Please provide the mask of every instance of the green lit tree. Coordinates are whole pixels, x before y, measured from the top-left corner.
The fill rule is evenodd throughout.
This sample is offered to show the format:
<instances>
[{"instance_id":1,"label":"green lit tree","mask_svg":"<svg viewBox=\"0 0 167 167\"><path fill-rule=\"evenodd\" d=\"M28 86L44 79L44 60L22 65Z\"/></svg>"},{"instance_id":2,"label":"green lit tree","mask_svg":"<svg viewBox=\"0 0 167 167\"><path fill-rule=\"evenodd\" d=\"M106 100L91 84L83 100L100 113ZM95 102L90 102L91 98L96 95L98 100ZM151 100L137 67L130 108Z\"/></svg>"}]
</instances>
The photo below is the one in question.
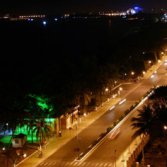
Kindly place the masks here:
<instances>
[{"instance_id":1,"label":"green lit tree","mask_svg":"<svg viewBox=\"0 0 167 167\"><path fill-rule=\"evenodd\" d=\"M46 117L47 118L49 118L53 116L53 106L49 103L49 99L45 97L41 96L33 95L31 94L26 97L26 108L25 110L27 114L27 118L25 120L27 127L28 133L31 134L31 138L33 143L33 137L35 133L36 135L36 136L39 140L40 144L48 135L49 137L51 130L50 126L45 122Z\"/></svg>"},{"instance_id":2,"label":"green lit tree","mask_svg":"<svg viewBox=\"0 0 167 167\"><path fill-rule=\"evenodd\" d=\"M33 128L33 132L36 133L36 137L38 138L39 142L40 146L41 145L45 142L47 138L49 138L51 133L51 129L49 125L46 123L45 119L38 119L34 124Z\"/></svg>"}]
</instances>

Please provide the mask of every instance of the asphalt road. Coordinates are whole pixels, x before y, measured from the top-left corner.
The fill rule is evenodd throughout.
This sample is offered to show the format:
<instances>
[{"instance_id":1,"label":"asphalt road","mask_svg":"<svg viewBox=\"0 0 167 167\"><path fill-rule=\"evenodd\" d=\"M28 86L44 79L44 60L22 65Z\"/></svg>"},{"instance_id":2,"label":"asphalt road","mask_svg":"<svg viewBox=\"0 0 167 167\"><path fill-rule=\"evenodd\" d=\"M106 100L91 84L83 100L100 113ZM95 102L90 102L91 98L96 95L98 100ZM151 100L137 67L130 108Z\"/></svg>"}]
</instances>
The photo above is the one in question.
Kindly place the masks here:
<instances>
[{"instance_id":1,"label":"asphalt road","mask_svg":"<svg viewBox=\"0 0 167 167\"><path fill-rule=\"evenodd\" d=\"M156 71L155 78L151 78L143 80L137 83L126 84L123 86L123 90L120 95L122 99L126 98L126 102L121 105L117 104L114 110L110 111L111 106L109 104L103 107L100 112L107 111L98 119L95 122L85 129L74 138L62 147L48 158L40 164L39 163L38 167L44 166L48 167L50 166L54 167L75 166L89 166L96 167L101 166L105 167L112 166L114 167L115 158L118 158L122 153L129 145L131 141L131 137L133 133L130 126L130 120L128 119L120 128L121 132L117 139L112 141L107 138L86 160L82 162L78 162L74 161L78 154L74 149L79 148L79 154L83 151L97 138L98 138L101 133L106 131L107 127L111 126L112 123L116 120L122 115L124 114L125 110L130 108L130 106L140 99L153 85L163 85L167 84L166 76L167 72L165 65L163 65Z\"/></svg>"},{"instance_id":2,"label":"asphalt road","mask_svg":"<svg viewBox=\"0 0 167 167\"><path fill-rule=\"evenodd\" d=\"M114 140L110 140L109 137L106 137L105 141L84 161L85 165L83 166L94 166L98 161L99 165L102 164L104 164L100 166L113 166L115 167L115 165L120 167L120 164L122 167L123 165L123 161L122 161L122 165L120 163L119 165L117 164L116 160L121 157L122 160L125 158L123 154L124 150L129 149L129 154L130 152L130 144L132 141L132 136L134 132L134 131L131 126L131 118L137 115L138 111L139 108L137 108L130 116L127 121L123 122L125 123L120 126L120 132L119 136L115 139ZM140 93L144 93L152 84L156 86L157 85L166 85L167 83L166 77L167 73L167 71L164 64L157 70L157 72L154 77L154 81L152 77L151 77L148 79L143 81L141 85L133 92L127 97L127 102L132 101L130 100L138 99L138 97ZM114 112L118 112L118 108L116 108Z\"/></svg>"}]
</instances>

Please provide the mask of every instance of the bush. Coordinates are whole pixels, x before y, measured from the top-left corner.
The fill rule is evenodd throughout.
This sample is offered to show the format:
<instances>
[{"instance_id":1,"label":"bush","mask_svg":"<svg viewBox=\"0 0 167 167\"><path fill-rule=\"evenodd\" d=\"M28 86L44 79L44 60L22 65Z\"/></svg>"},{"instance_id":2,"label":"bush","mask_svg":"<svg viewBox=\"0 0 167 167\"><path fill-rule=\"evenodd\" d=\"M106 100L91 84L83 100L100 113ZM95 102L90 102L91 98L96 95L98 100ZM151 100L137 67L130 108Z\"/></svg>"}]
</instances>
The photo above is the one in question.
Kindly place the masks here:
<instances>
[{"instance_id":1,"label":"bush","mask_svg":"<svg viewBox=\"0 0 167 167\"><path fill-rule=\"evenodd\" d=\"M108 132L112 130L112 127L108 127L106 131Z\"/></svg>"}]
</instances>

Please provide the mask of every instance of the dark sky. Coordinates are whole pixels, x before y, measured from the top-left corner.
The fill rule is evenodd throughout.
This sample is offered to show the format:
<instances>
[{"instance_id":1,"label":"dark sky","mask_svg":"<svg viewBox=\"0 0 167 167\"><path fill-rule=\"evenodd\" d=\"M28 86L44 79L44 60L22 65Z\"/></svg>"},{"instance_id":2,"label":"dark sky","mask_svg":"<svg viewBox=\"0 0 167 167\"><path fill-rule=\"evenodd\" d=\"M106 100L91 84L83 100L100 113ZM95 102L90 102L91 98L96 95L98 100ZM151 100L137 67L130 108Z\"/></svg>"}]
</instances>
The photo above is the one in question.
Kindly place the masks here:
<instances>
[{"instance_id":1,"label":"dark sky","mask_svg":"<svg viewBox=\"0 0 167 167\"><path fill-rule=\"evenodd\" d=\"M13 12L24 13L34 11L45 12L54 13L75 12L93 12L107 10L105 11L112 10L122 9L124 10L133 6L136 5L142 6L145 10L148 10L152 8L160 9L161 8L167 8L167 0L2 0L0 3L0 12L7 13Z\"/></svg>"}]
</instances>

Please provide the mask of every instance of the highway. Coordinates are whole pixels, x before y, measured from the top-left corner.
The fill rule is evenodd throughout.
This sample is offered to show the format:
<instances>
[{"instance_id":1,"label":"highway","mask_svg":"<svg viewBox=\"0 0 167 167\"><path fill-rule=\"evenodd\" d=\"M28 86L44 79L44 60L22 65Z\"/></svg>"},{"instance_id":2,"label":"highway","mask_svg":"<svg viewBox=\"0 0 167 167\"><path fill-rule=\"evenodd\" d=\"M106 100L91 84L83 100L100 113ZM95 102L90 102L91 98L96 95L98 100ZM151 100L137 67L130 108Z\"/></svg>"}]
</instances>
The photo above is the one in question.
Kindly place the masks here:
<instances>
[{"instance_id":1,"label":"highway","mask_svg":"<svg viewBox=\"0 0 167 167\"><path fill-rule=\"evenodd\" d=\"M96 120L89 126L82 131L76 136L66 144L44 161L39 164L38 167L43 167L41 166L50 167L48 166L57 167L72 166L76 166L109 167L107 166L116 167L121 167L115 164L116 161L128 147L132 141L131 137L133 133L130 124L131 124L130 120L132 116L138 113L134 112L129 118L129 119L122 124L120 128L120 133L116 139L111 140L107 137L101 144L101 145L94 150L85 160L81 161L75 161L76 157L90 145L94 140L98 138L101 133L106 131L107 128L111 126L113 122L119 118L128 109L137 101L152 87L156 85L166 85L167 83L166 77L167 73L165 65L163 63L153 78L149 77L148 79L143 79L137 83L132 83L124 84L120 96L121 98L127 100L122 104L117 104L113 110L109 110L112 106L108 103L97 112L105 112L100 118ZM77 148L79 148L79 152L74 151Z\"/></svg>"}]
</instances>

